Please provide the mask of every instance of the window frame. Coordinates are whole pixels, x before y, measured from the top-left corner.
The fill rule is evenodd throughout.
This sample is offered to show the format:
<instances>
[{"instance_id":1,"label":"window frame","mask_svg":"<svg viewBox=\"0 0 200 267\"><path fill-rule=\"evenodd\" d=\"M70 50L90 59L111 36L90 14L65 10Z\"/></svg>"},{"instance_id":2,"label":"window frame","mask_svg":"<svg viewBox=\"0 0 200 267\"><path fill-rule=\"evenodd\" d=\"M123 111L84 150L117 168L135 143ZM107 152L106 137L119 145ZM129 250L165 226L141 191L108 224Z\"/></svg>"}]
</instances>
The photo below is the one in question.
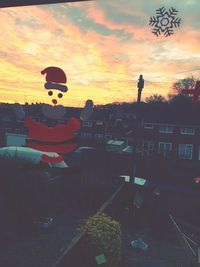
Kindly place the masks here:
<instances>
[{"instance_id":1,"label":"window frame","mask_svg":"<svg viewBox=\"0 0 200 267\"><path fill-rule=\"evenodd\" d=\"M144 129L154 129L154 125L149 123L144 123ZM149 127L148 128L148 126L149 126Z\"/></svg>"},{"instance_id":2,"label":"window frame","mask_svg":"<svg viewBox=\"0 0 200 267\"><path fill-rule=\"evenodd\" d=\"M100 133L96 133L94 136L95 140L104 140L104 134Z\"/></svg>"},{"instance_id":3,"label":"window frame","mask_svg":"<svg viewBox=\"0 0 200 267\"><path fill-rule=\"evenodd\" d=\"M81 134L81 138L87 139L91 139L92 138L92 134L87 132L82 132Z\"/></svg>"},{"instance_id":4,"label":"window frame","mask_svg":"<svg viewBox=\"0 0 200 267\"><path fill-rule=\"evenodd\" d=\"M159 142L158 145L158 151L159 153L162 152L161 150L160 152L160 146L161 144L170 145L170 150L169 150L171 153L172 149L172 143L170 142ZM165 150L164 150L165 153L167 151Z\"/></svg>"},{"instance_id":5,"label":"window frame","mask_svg":"<svg viewBox=\"0 0 200 267\"><path fill-rule=\"evenodd\" d=\"M192 144L179 144L178 153L179 158L184 159L192 160L193 156L193 149L194 145ZM190 158L185 157L185 154L184 157L181 155L180 154L180 147L182 146L191 146L192 150L191 148L191 154Z\"/></svg>"},{"instance_id":6,"label":"window frame","mask_svg":"<svg viewBox=\"0 0 200 267\"><path fill-rule=\"evenodd\" d=\"M174 127L172 126L159 126L159 133L163 133L172 134L174 131ZM171 131L168 130L166 131L161 130L161 127L165 127L167 129L171 128Z\"/></svg>"},{"instance_id":7,"label":"window frame","mask_svg":"<svg viewBox=\"0 0 200 267\"><path fill-rule=\"evenodd\" d=\"M143 140L142 145L143 150L152 151L155 149L155 145L153 141L144 141Z\"/></svg>"},{"instance_id":8,"label":"window frame","mask_svg":"<svg viewBox=\"0 0 200 267\"><path fill-rule=\"evenodd\" d=\"M90 127L90 129L93 125L92 121L86 121L84 122L83 123L83 127Z\"/></svg>"},{"instance_id":9,"label":"window frame","mask_svg":"<svg viewBox=\"0 0 200 267\"><path fill-rule=\"evenodd\" d=\"M181 127L181 135L195 135L195 128L191 127ZM190 133L186 131L183 131L187 129L192 129L193 131L193 133Z\"/></svg>"},{"instance_id":10,"label":"window frame","mask_svg":"<svg viewBox=\"0 0 200 267\"><path fill-rule=\"evenodd\" d=\"M112 139L112 135L110 134L105 134L105 140L109 140Z\"/></svg>"}]
</instances>

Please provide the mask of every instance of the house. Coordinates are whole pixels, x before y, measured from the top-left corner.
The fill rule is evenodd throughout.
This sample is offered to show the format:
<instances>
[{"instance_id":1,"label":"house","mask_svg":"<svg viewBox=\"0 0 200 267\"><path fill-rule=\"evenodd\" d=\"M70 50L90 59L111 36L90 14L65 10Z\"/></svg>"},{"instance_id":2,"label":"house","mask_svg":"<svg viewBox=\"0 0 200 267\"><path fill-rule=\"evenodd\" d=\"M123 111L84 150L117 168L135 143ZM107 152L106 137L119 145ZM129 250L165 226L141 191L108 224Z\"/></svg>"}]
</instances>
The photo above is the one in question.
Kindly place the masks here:
<instances>
[{"instance_id":1,"label":"house","mask_svg":"<svg viewBox=\"0 0 200 267\"><path fill-rule=\"evenodd\" d=\"M82 141L90 141L100 143L105 143L105 142L113 137L112 121L111 115L111 111L107 109L95 109L91 119L88 121L82 123L82 127L80 131L80 137Z\"/></svg>"},{"instance_id":2,"label":"house","mask_svg":"<svg viewBox=\"0 0 200 267\"><path fill-rule=\"evenodd\" d=\"M131 113L125 113L119 118L117 113L114 110L106 108L104 109L98 109L94 110L94 113L92 117L89 121L83 123L81 128L80 133L81 140L86 141L92 141L97 142L102 144L106 144L107 141L111 139L124 139L126 132L133 128L133 121L135 117L135 115Z\"/></svg>"},{"instance_id":3,"label":"house","mask_svg":"<svg viewBox=\"0 0 200 267\"><path fill-rule=\"evenodd\" d=\"M149 156L158 153L162 154L166 157L171 157L189 160L200 160L200 119L199 114L200 110L200 106L185 107L185 103L182 109L177 108L173 109L173 105L163 104L152 108L151 105L141 103L140 105L135 105L129 110L122 113L120 118L112 108L95 108L92 118L88 121L82 123L82 127L79 132L80 140L80 145L85 146L94 146L97 144L105 146L107 150L126 152L131 152L131 147L127 148L127 145L135 145L137 142L137 150L140 154ZM24 126L24 122L16 119L11 111L11 107L3 106L1 108L0 122L1 146L12 145L17 145L19 141L21 145L25 145L23 139L27 133L27 130ZM34 115L37 120L44 121L44 118L39 113L39 106L30 105L32 106L25 106L26 113ZM71 108L66 108L66 117L60 123L65 122L71 116L79 117L81 109Z\"/></svg>"},{"instance_id":4,"label":"house","mask_svg":"<svg viewBox=\"0 0 200 267\"><path fill-rule=\"evenodd\" d=\"M140 126L138 141L139 143L139 150L142 155L151 155L157 153L161 154L166 157L172 157L178 159L193 160L195 161L200 160L200 119L197 117L196 119L193 117L181 119L176 117L177 116L172 117L172 116L167 117L165 113L165 118L161 117L158 121L155 117L150 119L144 119Z\"/></svg>"}]
</instances>

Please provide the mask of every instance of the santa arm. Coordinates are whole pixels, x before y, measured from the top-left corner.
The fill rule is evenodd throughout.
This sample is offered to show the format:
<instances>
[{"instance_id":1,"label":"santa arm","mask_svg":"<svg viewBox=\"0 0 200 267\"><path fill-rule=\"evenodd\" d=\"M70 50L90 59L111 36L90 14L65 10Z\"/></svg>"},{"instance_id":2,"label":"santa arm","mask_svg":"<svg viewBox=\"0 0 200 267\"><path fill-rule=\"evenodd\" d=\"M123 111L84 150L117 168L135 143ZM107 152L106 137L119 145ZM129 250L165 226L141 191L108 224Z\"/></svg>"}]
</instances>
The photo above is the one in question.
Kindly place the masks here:
<instances>
[{"instance_id":1,"label":"santa arm","mask_svg":"<svg viewBox=\"0 0 200 267\"><path fill-rule=\"evenodd\" d=\"M75 132L76 131L80 129L81 128L81 124L80 120L76 119L78 118L72 117L67 125L68 130L71 130Z\"/></svg>"},{"instance_id":2,"label":"santa arm","mask_svg":"<svg viewBox=\"0 0 200 267\"><path fill-rule=\"evenodd\" d=\"M31 117L32 116L27 116L24 121L25 128L26 126L29 130L30 127L37 126L38 122Z\"/></svg>"}]
</instances>

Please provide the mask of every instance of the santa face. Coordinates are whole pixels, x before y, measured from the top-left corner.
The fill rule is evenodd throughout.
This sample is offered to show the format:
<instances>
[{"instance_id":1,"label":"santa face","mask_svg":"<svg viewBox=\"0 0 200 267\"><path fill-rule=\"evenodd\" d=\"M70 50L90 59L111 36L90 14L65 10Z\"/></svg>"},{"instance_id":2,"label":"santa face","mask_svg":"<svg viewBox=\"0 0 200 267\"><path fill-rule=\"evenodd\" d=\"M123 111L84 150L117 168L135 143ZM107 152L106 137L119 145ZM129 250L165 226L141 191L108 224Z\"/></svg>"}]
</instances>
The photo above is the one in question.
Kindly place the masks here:
<instances>
[{"instance_id":1,"label":"santa face","mask_svg":"<svg viewBox=\"0 0 200 267\"><path fill-rule=\"evenodd\" d=\"M63 93L54 91L53 90L49 90L51 91L48 91L48 95L52 98L52 103L55 105L59 104L58 103L58 97L60 100L63 96Z\"/></svg>"},{"instance_id":2,"label":"santa face","mask_svg":"<svg viewBox=\"0 0 200 267\"><path fill-rule=\"evenodd\" d=\"M63 106L59 105L59 100L64 96L62 95L68 91L68 87L65 85L67 81L67 78L64 71L61 69L57 67L51 67L53 66L45 68L42 72L41 70L41 74L46 74L46 83L44 84L44 88L48 90L48 95L51 99L53 106L49 105L44 105L42 109L43 114L48 118L56 120L61 118L63 117L65 113L65 109Z\"/></svg>"},{"instance_id":3,"label":"santa face","mask_svg":"<svg viewBox=\"0 0 200 267\"><path fill-rule=\"evenodd\" d=\"M62 118L65 114L66 110L65 112L65 107L64 107L61 105L56 105L52 106L47 104L44 104L42 107L42 112L43 114L46 118L55 120L62 119Z\"/></svg>"},{"instance_id":4,"label":"santa face","mask_svg":"<svg viewBox=\"0 0 200 267\"><path fill-rule=\"evenodd\" d=\"M63 92L61 93L60 91L54 90L49 90L48 92L49 98L50 96L52 100L51 101L54 106L46 104L43 105L42 110L43 115L47 118L55 120L61 119L65 114L65 108L61 105L56 105L58 104L58 100L62 98L63 96Z\"/></svg>"}]
</instances>

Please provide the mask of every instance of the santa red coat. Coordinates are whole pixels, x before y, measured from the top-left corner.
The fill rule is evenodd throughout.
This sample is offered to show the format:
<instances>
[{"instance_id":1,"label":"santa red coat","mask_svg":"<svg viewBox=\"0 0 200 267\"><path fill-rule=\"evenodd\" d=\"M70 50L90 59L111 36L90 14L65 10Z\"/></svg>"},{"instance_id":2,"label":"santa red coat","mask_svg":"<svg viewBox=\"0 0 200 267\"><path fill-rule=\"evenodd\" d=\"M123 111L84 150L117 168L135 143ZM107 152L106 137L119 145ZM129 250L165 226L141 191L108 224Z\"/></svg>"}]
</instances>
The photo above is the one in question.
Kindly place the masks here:
<instances>
[{"instance_id":1,"label":"santa red coat","mask_svg":"<svg viewBox=\"0 0 200 267\"><path fill-rule=\"evenodd\" d=\"M28 129L28 134L27 143L26 145L34 149L46 152L54 152L63 154L66 153L72 152L77 146L77 141L75 135L76 132L80 129L81 125L79 120L73 117L70 120L67 124L57 124L57 125L53 127L49 127L44 124L45 123L38 122L31 117L30 116L25 119L25 125Z\"/></svg>"}]
</instances>

